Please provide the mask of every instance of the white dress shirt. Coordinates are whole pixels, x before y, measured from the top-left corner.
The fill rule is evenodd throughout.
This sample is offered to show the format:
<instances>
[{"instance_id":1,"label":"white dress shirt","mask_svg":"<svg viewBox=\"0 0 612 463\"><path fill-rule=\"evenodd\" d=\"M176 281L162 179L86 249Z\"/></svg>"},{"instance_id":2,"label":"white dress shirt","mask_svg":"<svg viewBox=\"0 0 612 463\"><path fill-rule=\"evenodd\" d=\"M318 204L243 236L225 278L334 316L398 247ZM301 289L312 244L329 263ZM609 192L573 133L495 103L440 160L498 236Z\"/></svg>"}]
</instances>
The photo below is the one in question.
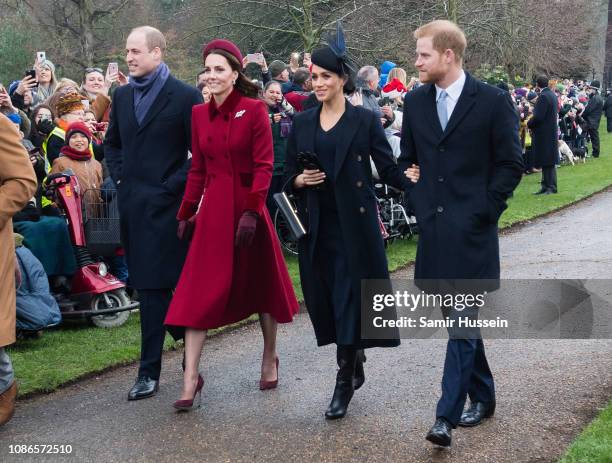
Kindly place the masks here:
<instances>
[{"instance_id":1,"label":"white dress shirt","mask_svg":"<svg viewBox=\"0 0 612 463\"><path fill-rule=\"evenodd\" d=\"M445 89L440 88L437 84L436 87L436 102L438 102L441 92L445 90L447 94L446 102L447 106L447 112L448 120L450 120L453 111L462 92L466 79L466 73L462 70L459 78Z\"/></svg>"}]
</instances>

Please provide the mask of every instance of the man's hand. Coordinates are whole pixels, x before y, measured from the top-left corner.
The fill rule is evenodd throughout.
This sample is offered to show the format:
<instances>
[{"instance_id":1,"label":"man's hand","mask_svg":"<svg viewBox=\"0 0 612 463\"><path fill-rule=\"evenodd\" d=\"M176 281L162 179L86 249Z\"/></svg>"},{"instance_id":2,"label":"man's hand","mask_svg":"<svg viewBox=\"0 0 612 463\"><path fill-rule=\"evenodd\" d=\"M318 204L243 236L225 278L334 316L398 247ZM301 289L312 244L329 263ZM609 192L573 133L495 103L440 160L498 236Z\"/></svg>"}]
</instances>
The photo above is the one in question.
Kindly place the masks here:
<instances>
[{"instance_id":1,"label":"man's hand","mask_svg":"<svg viewBox=\"0 0 612 463\"><path fill-rule=\"evenodd\" d=\"M394 114L392 106L386 105L381 108L381 109L386 119L390 120L394 119Z\"/></svg>"}]
</instances>

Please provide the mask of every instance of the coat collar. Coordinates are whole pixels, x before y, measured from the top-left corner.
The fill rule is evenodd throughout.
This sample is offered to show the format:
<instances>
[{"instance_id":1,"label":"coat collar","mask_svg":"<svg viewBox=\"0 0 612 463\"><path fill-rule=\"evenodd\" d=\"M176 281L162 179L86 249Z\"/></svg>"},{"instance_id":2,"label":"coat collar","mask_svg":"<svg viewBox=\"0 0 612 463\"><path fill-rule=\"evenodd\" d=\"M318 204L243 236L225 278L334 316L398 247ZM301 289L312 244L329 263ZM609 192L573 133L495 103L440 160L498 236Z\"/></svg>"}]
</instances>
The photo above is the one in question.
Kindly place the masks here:
<instances>
[{"instance_id":1,"label":"coat collar","mask_svg":"<svg viewBox=\"0 0 612 463\"><path fill-rule=\"evenodd\" d=\"M221 106L217 106L214 97L211 100L208 106L211 121L216 115L220 115L224 116L228 115L236 109L236 107L241 100L242 96L241 92L235 89L228 95L228 96Z\"/></svg>"},{"instance_id":2,"label":"coat collar","mask_svg":"<svg viewBox=\"0 0 612 463\"><path fill-rule=\"evenodd\" d=\"M427 93L427 103L425 106L425 113L431 125L436 132L436 135L440 137L440 142L444 141L456 128L476 102L476 96L478 89L477 82L470 74L466 72L466 79L460 96L448 122L446 129L443 132L437 115L436 98L436 86L431 83Z\"/></svg>"},{"instance_id":3,"label":"coat collar","mask_svg":"<svg viewBox=\"0 0 612 463\"><path fill-rule=\"evenodd\" d=\"M358 110L347 100L345 110L343 117L338 123L342 123L343 126L336 144L335 162L333 175L332 175L334 182L337 177L351 145L355 134L360 127ZM316 131L320 124L320 114L322 107L320 103L317 108L306 113L308 116L308 122L303 125L304 137L304 151L315 152L314 147Z\"/></svg>"}]
</instances>

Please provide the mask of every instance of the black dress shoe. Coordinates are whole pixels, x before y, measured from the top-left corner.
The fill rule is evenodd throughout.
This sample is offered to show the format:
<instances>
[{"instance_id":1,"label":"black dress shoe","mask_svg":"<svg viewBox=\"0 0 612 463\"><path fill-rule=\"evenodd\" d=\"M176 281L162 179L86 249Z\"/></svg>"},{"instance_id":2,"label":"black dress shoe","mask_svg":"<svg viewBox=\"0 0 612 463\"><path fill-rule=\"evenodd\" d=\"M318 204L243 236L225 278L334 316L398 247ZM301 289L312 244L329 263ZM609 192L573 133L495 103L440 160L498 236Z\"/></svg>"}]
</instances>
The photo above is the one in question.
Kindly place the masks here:
<instances>
[{"instance_id":1,"label":"black dress shoe","mask_svg":"<svg viewBox=\"0 0 612 463\"><path fill-rule=\"evenodd\" d=\"M340 367L337 374L336 384L331 402L325 413L325 418L329 420L333 420L342 418L346 415L350 401L354 393L355 369L356 364L357 350L351 347L338 346L338 354L337 352L338 363Z\"/></svg>"},{"instance_id":2,"label":"black dress shoe","mask_svg":"<svg viewBox=\"0 0 612 463\"><path fill-rule=\"evenodd\" d=\"M533 193L535 195L539 195L544 194L549 190L543 189L542 189L537 192Z\"/></svg>"},{"instance_id":3,"label":"black dress shoe","mask_svg":"<svg viewBox=\"0 0 612 463\"><path fill-rule=\"evenodd\" d=\"M136 381L134 385L131 389L128 394L128 401L143 399L151 397L158 391L158 380L145 376L139 376Z\"/></svg>"},{"instance_id":4,"label":"black dress shoe","mask_svg":"<svg viewBox=\"0 0 612 463\"><path fill-rule=\"evenodd\" d=\"M367 360L363 349L357 350L357 356L355 369L354 384L354 390L358 390L365 382L364 364Z\"/></svg>"},{"instance_id":5,"label":"black dress shoe","mask_svg":"<svg viewBox=\"0 0 612 463\"><path fill-rule=\"evenodd\" d=\"M541 194L547 195L556 194L557 192L557 191L549 189L547 190L543 193Z\"/></svg>"},{"instance_id":6,"label":"black dress shoe","mask_svg":"<svg viewBox=\"0 0 612 463\"><path fill-rule=\"evenodd\" d=\"M436 445L447 447L451 446L452 434L452 429L450 424L443 418L437 418L434 424L427 434L426 439Z\"/></svg>"},{"instance_id":7,"label":"black dress shoe","mask_svg":"<svg viewBox=\"0 0 612 463\"><path fill-rule=\"evenodd\" d=\"M495 402L488 403L480 402L474 402L476 403L471 403L470 407L465 411L462 414L458 425L464 427L471 427L476 426L482 422L482 420L493 416L496 406Z\"/></svg>"}]
</instances>

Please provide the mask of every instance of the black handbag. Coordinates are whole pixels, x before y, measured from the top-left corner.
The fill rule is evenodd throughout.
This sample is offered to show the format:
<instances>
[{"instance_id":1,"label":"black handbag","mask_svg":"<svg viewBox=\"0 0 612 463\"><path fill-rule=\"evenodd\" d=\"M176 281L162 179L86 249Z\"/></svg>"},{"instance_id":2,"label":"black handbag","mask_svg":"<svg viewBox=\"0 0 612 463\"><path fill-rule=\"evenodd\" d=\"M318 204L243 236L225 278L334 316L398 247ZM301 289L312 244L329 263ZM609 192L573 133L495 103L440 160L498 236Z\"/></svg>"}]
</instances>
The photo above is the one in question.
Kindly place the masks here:
<instances>
[{"instance_id":1,"label":"black handbag","mask_svg":"<svg viewBox=\"0 0 612 463\"><path fill-rule=\"evenodd\" d=\"M297 214L297 210L285 192L282 191L273 195L273 198L290 229L292 234L297 241L304 237L307 233L305 228Z\"/></svg>"}]
</instances>

